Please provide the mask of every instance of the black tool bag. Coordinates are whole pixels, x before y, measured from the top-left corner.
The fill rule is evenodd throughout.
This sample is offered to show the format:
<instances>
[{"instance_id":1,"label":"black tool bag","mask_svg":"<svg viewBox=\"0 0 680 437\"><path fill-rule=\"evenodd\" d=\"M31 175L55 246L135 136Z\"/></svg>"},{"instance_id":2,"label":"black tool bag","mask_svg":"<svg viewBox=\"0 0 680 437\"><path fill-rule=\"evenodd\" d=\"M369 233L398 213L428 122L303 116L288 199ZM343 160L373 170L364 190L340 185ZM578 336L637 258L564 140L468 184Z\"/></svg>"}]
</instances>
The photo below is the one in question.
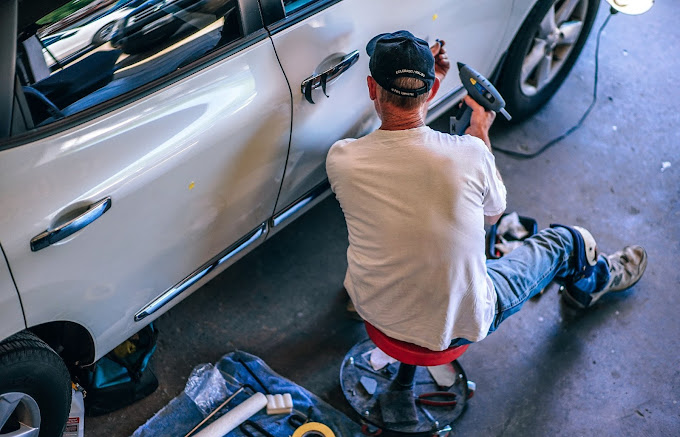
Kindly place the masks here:
<instances>
[{"instance_id":1,"label":"black tool bag","mask_svg":"<svg viewBox=\"0 0 680 437\"><path fill-rule=\"evenodd\" d=\"M86 390L85 405L85 415L92 416L106 414L129 405L153 393L158 388L158 381L148 364L151 357L156 348L157 330L150 324L118 346L91 366L81 370L77 378L79 383Z\"/></svg>"}]
</instances>

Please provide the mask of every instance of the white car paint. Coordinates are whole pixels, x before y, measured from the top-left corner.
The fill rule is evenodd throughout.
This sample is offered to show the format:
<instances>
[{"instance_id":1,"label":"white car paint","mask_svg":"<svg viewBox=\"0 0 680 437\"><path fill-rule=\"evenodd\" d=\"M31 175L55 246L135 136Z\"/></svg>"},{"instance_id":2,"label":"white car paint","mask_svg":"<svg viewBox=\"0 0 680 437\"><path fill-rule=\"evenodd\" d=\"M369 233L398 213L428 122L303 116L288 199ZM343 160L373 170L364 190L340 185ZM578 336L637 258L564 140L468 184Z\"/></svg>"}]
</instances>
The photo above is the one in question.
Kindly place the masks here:
<instances>
[{"instance_id":1,"label":"white car paint","mask_svg":"<svg viewBox=\"0 0 680 437\"><path fill-rule=\"evenodd\" d=\"M0 237L21 294L28 326L56 320L74 321L88 329L95 339L96 359L182 299L177 299L141 322L133 321L136 312L271 216L284 167L290 128L289 92L269 40L265 38L246 49L156 93L85 124L29 144L0 152L0 171L5 181L0 188L3 210L15 213L0 215ZM65 214L108 196L112 199L111 209L83 230L54 245L36 252L30 250L29 241L43 230L54 228ZM197 282L183 298L215 275L209 275ZM225 263L222 268L237 260L238 256Z\"/></svg>"},{"instance_id":2,"label":"white car paint","mask_svg":"<svg viewBox=\"0 0 680 437\"><path fill-rule=\"evenodd\" d=\"M121 8L82 26L58 32L54 34L42 36L42 40L53 36L64 35L61 39L47 46L47 49L43 49L43 55L48 66L55 64L55 58L60 61L69 56L92 45L95 34L106 25L113 23L126 16L132 9L130 8Z\"/></svg>"},{"instance_id":3,"label":"white car paint","mask_svg":"<svg viewBox=\"0 0 680 437\"><path fill-rule=\"evenodd\" d=\"M11 275L4 257L0 255L0 340L26 328L25 323L23 318L23 314L17 291L12 281Z\"/></svg>"},{"instance_id":4,"label":"white car paint","mask_svg":"<svg viewBox=\"0 0 680 437\"><path fill-rule=\"evenodd\" d=\"M338 139L366 134L379 123L365 89L368 66L365 43L377 33L406 28L430 41L444 38L453 66L433 104L440 104L460 87L454 61L463 61L488 74L505 51L535 0L471 0L410 2L342 0L250 46L183 79L92 120L32 142L0 152L0 199L4 213L0 215L0 238L22 300L28 327L52 321L72 321L84 327L94 338L97 359L190 294L280 228L268 229L268 220L325 179L324 163L328 147ZM265 231L253 244L193 283L185 292L142 321L134 321L135 314L260 225ZM63 222L66 215L108 196L113 200L111 209L86 228L52 246L33 253L28 244L34 236ZM314 90L315 106L306 102L299 85L328 57L353 51L360 51L359 61L328 87L329 98ZM0 262L0 339L25 327L15 288L4 264ZM293 128L288 167L284 169L289 143L291 106L288 83L292 90ZM316 204L323 195L299 210L298 214ZM274 53L274 44L283 65L283 73Z\"/></svg>"},{"instance_id":5,"label":"white car paint","mask_svg":"<svg viewBox=\"0 0 680 437\"><path fill-rule=\"evenodd\" d=\"M537 3L537 0L513 0L513 6L508 19L508 25L501 44L501 47L509 47L522 24L535 4Z\"/></svg>"},{"instance_id":6,"label":"white car paint","mask_svg":"<svg viewBox=\"0 0 680 437\"><path fill-rule=\"evenodd\" d=\"M325 161L328 149L337 139L361 136L376 128L379 123L367 91L368 59L365 50L366 43L375 35L407 27L411 32L434 45L435 39L444 39L453 68L443 82L436 103L461 86L454 61L469 63L484 74L490 73L504 49L499 43L504 35L512 3L506 0L476 0L456 1L400 2L397 8L392 0L344 0L272 36L284 69L293 90L294 122L290 154L278 209L283 208L326 178ZM311 75L330 54L347 54L357 49L360 54L359 61L327 88L328 99L319 88L313 92L314 105L309 104L301 93L300 83Z\"/></svg>"}]
</instances>

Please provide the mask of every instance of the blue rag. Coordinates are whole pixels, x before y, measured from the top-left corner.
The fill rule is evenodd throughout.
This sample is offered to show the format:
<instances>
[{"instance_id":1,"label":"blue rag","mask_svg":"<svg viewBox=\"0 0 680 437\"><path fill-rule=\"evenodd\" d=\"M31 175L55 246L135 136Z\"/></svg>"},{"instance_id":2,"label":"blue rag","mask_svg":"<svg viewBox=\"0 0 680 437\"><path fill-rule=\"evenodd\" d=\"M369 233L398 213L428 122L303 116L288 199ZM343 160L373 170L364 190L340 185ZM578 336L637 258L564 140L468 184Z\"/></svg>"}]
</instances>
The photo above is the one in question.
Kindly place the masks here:
<instances>
[{"instance_id":1,"label":"blue rag","mask_svg":"<svg viewBox=\"0 0 680 437\"><path fill-rule=\"evenodd\" d=\"M184 436L226 399L244 385L249 385L257 391L274 394L291 393L294 410L308 417L310 421L324 423L338 436L362 436L361 428L346 416L310 392L277 374L259 358L241 351L236 351L226 355L217 362L215 366L203 365L197 367L188 380L185 390L134 432L133 437ZM258 424L273 435L285 437L291 436L296 429L288 421L290 414L267 415L264 409L249 419ZM225 407L203 426L215 420L251 396L246 390L240 393ZM230 436L247 436L238 428L228 434ZM244 366L244 361L260 382L255 379Z\"/></svg>"}]
</instances>

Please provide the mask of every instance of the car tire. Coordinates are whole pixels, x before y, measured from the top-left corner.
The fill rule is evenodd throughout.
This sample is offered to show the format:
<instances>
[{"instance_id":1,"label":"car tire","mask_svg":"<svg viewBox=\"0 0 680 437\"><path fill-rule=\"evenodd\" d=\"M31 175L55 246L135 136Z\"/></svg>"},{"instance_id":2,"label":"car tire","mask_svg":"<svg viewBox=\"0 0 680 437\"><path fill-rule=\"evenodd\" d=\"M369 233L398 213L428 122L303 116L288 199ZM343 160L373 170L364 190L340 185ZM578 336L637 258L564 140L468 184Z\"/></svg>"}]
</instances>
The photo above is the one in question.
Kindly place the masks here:
<instances>
[{"instance_id":1,"label":"car tire","mask_svg":"<svg viewBox=\"0 0 680 437\"><path fill-rule=\"evenodd\" d=\"M576 61L587 39L596 17L599 7L599 0L539 0L525 20L509 49L498 82L498 89L507 102L506 108L513 117L513 122L520 122L538 111L558 90ZM567 15L569 5L574 5L571 14ZM567 16L563 20L560 12ZM549 17L553 14L552 23Z\"/></svg>"},{"instance_id":2,"label":"car tire","mask_svg":"<svg viewBox=\"0 0 680 437\"><path fill-rule=\"evenodd\" d=\"M117 21L112 21L101 27L94 35L92 41L92 46L98 46L103 44L107 42L111 39L116 22Z\"/></svg>"},{"instance_id":3,"label":"car tire","mask_svg":"<svg viewBox=\"0 0 680 437\"><path fill-rule=\"evenodd\" d=\"M69 373L62 359L45 343L29 331L22 331L0 342L0 436L13 435L21 425L27 430L38 428L40 437L62 436L70 410L71 398L71 381Z\"/></svg>"}]
</instances>

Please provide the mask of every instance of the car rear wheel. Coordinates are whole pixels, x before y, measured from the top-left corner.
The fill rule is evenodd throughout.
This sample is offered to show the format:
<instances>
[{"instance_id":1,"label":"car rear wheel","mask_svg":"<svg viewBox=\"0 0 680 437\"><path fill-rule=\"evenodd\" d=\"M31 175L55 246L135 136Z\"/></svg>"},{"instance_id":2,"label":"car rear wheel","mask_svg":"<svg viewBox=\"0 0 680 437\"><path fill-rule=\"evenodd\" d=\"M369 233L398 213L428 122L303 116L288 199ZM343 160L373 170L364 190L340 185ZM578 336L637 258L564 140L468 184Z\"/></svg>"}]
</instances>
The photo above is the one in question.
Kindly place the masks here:
<instances>
[{"instance_id":1,"label":"car rear wheel","mask_svg":"<svg viewBox=\"0 0 680 437\"><path fill-rule=\"evenodd\" d=\"M510 48L498 82L498 89L507 101L507 109L513 117L513 121L522 121L540 109L554 94L565 79L577 59L590 32L599 8L599 0L539 0L524 22Z\"/></svg>"},{"instance_id":2,"label":"car rear wheel","mask_svg":"<svg viewBox=\"0 0 680 437\"><path fill-rule=\"evenodd\" d=\"M71 398L71 387L69 373L63 361L50 347L33 334L25 331L0 342L0 437L44 437L59 436L63 433L70 408Z\"/></svg>"}]
</instances>

